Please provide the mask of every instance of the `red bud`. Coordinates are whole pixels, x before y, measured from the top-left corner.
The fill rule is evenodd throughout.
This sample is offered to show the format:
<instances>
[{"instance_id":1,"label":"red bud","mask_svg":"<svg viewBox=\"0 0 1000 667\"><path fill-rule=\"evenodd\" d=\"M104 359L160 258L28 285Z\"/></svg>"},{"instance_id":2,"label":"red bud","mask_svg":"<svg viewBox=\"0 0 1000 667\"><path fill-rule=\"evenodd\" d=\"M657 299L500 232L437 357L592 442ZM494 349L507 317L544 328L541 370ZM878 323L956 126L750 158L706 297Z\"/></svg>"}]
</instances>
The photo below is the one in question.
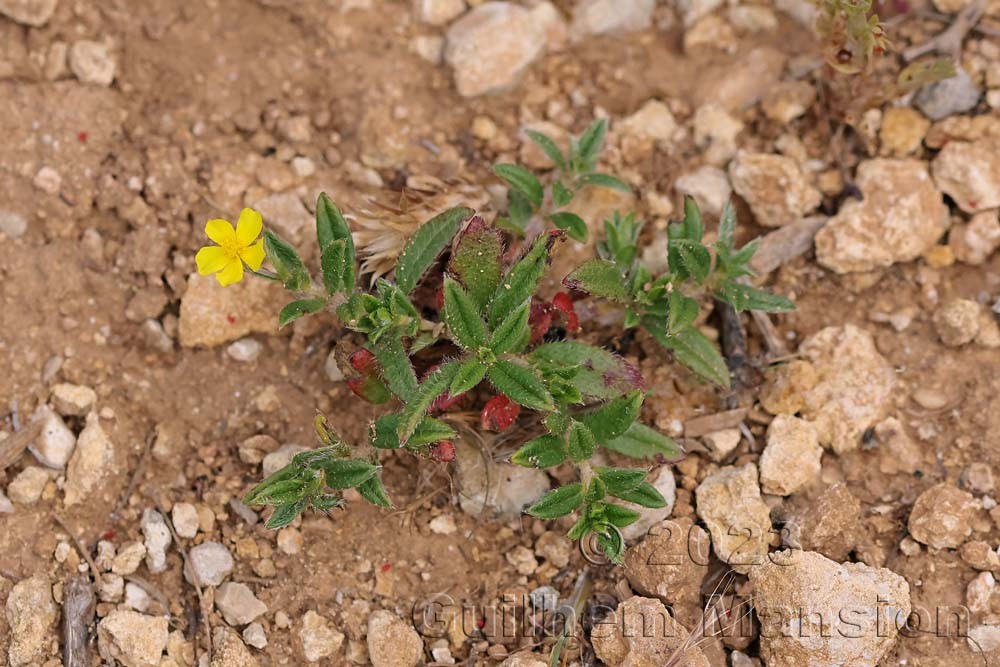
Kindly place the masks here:
<instances>
[{"instance_id":1,"label":"red bud","mask_svg":"<svg viewBox=\"0 0 1000 667\"><path fill-rule=\"evenodd\" d=\"M349 359L350 364L354 370L367 376L372 376L377 374L377 361L374 355L367 349L361 348L352 354Z\"/></svg>"},{"instance_id":2,"label":"red bud","mask_svg":"<svg viewBox=\"0 0 1000 667\"><path fill-rule=\"evenodd\" d=\"M566 318L568 330L574 332L579 331L580 328L579 319L575 311L573 299L566 292L559 292L554 297L552 301L554 308L564 314Z\"/></svg>"},{"instance_id":3,"label":"red bud","mask_svg":"<svg viewBox=\"0 0 1000 667\"><path fill-rule=\"evenodd\" d=\"M502 432L511 426L518 418L520 411L520 406L509 399L506 395L500 394L490 399L481 410L481 425L483 429L498 432Z\"/></svg>"},{"instance_id":4,"label":"red bud","mask_svg":"<svg viewBox=\"0 0 1000 667\"><path fill-rule=\"evenodd\" d=\"M451 441L446 440L433 443L430 447L430 456L434 461L443 462L449 462L454 461L456 454L454 443Z\"/></svg>"}]
</instances>

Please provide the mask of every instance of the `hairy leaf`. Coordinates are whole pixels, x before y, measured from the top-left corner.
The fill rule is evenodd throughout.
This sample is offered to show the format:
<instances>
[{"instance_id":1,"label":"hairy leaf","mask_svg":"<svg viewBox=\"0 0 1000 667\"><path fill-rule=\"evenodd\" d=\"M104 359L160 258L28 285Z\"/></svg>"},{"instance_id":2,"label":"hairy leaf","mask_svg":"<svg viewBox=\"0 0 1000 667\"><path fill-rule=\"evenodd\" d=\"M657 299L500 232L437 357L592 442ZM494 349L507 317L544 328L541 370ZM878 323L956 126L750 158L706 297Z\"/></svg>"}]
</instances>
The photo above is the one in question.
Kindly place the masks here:
<instances>
[{"instance_id":1,"label":"hairy leaf","mask_svg":"<svg viewBox=\"0 0 1000 667\"><path fill-rule=\"evenodd\" d=\"M321 311L327 304L326 299L316 298L293 301L285 305L281 310L279 314L279 328L287 325L305 315L315 313Z\"/></svg>"},{"instance_id":2,"label":"hairy leaf","mask_svg":"<svg viewBox=\"0 0 1000 667\"><path fill-rule=\"evenodd\" d=\"M625 527L633 523L639 519L641 515L638 511L615 504L610 503L605 506L604 516L606 521L619 528Z\"/></svg>"},{"instance_id":3,"label":"hairy leaf","mask_svg":"<svg viewBox=\"0 0 1000 667\"><path fill-rule=\"evenodd\" d=\"M443 318L455 342L464 349L475 351L486 344L487 334L483 320L476 305L468 294L460 284L450 276L446 276L444 283L444 303Z\"/></svg>"},{"instance_id":4,"label":"hairy leaf","mask_svg":"<svg viewBox=\"0 0 1000 667\"><path fill-rule=\"evenodd\" d=\"M427 270L434 262L443 249L448 245L458 231L463 220L467 219L473 214L473 210L463 207L455 207L436 216L421 226L408 241L399 257L395 272L396 283L405 294L411 293Z\"/></svg>"},{"instance_id":5,"label":"hairy leaf","mask_svg":"<svg viewBox=\"0 0 1000 667\"><path fill-rule=\"evenodd\" d=\"M612 352L576 341L561 341L540 345L529 354L529 359L562 368L577 368L569 382L585 396L607 400L621 395L633 389L643 389L644 383L639 369Z\"/></svg>"},{"instance_id":6,"label":"hairy leaf","mask_svg":"<svg viewBox=\"0 0 1000 667\"><path fill-rule=\"evenodd\" d=\"M532 243L527 253L510 268L491 298L487 307L489 325L493 328L505 317L533 295L548 266L549 257L552 246L563 232L553 232L540 234Z\"/></svg>"},{"instance_id":7,"label":"hairy leaf","mask_svg":"<svg viewBox=\"0 0 1000 667\"><path fill-rule=\"evenodd\" d=\"M278 506L266 524L266 528L276 530L287 526L293 522L297 516L309 506L309 499L302 499L293 503Z\"/></svg>"},{"instance_id":8,"label":"hairy leaf","mask_svg":"<svg viewBox=\"0 0 1000 667\"><path fill-rule=\"evenodd\" d=\"M596 447L596 441L594 433L583 423L574 420L569 427L568 436L568 450L570 458L576 462L587 461L593 454Z\"/></svg>"},{"instance_id":9,"label":"hairy leaf","mask_svg":"<svg viewBox=\"0 0 1000 667\"><path fill-rule=\"evenodd\" d=\"M489 345L493 353L498 356L510 352L520 352L529 341L531 335L529 324L530 306L529 302L525 302L502 320L490 337Z\"/></svg>"},{"instance_id":10,"label":"hairy leaf","mask_svg":"<svg viewBox=\"0 0 1000 667\"><path fill-rule=\"evenodd\" d=\"M356 279L356 253L352 235L348 224L341 212L326 193L321 193L317 201L316 210L316 222L317 238L321 254L324 258L326 251L334 241L343 241L344 247L342 263L344 267L340 273L340 289L348 293L354 291ZM326 266L324 261L324 277L326 272Z\"/></svg>"},{"instance_id":11,"label":"hairy leaf","mask_svg":"<svg viewBox=\"0 0 1000 667\"><path fill-rule=\"evenodd\" d=\"M651 484L647 482L643 483L632 489L615 492L611 494L618 498L647 508L661 508L666 506L666 500L658 490Z\"/></svg>"},{"instance_id":12,"label":"hairy leaf","mask_svg":"<svg viewBox=\"0 0 1000 667\"><path fill-rule=\"evenodd\" d=\"M630 457L640 459L662 456L670 460L679 459L682 455L682 451L672 439L651 428L637 422L632 424L626 432L617 438L603 443L604 447Z\"/></svg>"},{"instance_id":13,"label":"hairy leaf","mask_svg":"<svg viewBox=\"0 0 1000 667\"><path fill-rule=\"evenodd\" d=\"M724 246L732 249L735 241L736 219L736 213L731 201L727 201L724 206L720 218L718 232L718 242Z\"/></svg>"},{"instance_id":14,"label":"hairy leaf","mask_svg":"<svg viewBox=\"0 0 1000 667\"><path fill-rule=\"evenodd\" d=\"M578 168L581 173L590 172L595 166L603 145L607 130L607 119L601 118L593 122L580 137L577 143Z\"/></svg>"},{"instance_id":15,"label":"hairy leaf","mask_svg":"<svg viewBox=\"0 0 1000 667\"><path fill-rule=\"evenodd\" d=\"M356 488L363 498L373 505L384 508L392 508L392 503L381 481L378 476L373 476Z\"/></svg>"},{"instance_id":16,"label":"hairy leaf","mask_svg":"<svg viewBox=\"0 0 1000 667\"><path fill-rule=\"evenodd\" d=\"M557 180L552 185L552 203L556 208L560 208L569 204L575 196L574 192L565 186L562 182Z\"/></svg>"},{"instance_id":17,"label":"hairy leaf","mask_svg":"<svg viewBox=\"0 0 1000 667\"><path fill-rule=\"evenodd\" d=\"M263 235L265 253L267 258L274 267L279 279L289 291L302 291L307 290L311 282L308 271L303 261L295 249L270 230L265 230Z\"/></svg>"},{"instance_id":18,"label":"hairy leaf","mask_svg":"<svg viewBox=\"0 0 1000 667\"><path fill-rule=\"evenodd\" d=\"M607 492L613 495L632 490L636 488L643 483L648 472L646 469L603 467L599 467L594 469L597 475L606 486Z\"/></svg>"},{"instance_id":19,"label":"hairy leaf","mask_svg":"<svg viewBox=\"0 0 1000 667\"><path fill-rule=\"evenodd\" d=\"M634 391L625 396L614 399L604 406L589 414L581 415L579 419L590 429L599 442L606 442L624 434L638 417L644 397L642 392Z\"/></svg>"},{"instance_id":20,"label":"hairy leaf","mask_svg":"<svg viewBox=\"0 0 1000 667\"><path fill-rule=\"evenodd\" d=\"M562 438L551 434L546 434L527 442L511 456L511 462L520 466L542 468L554 466L563 462L567 456L566 445Z\"/></svg>"},{"instance_id":21,"label":"hairy leaf","mask_svg":"<svg viewBox=\"0 0 1000 667\"><path fill-rule=\"evenodd\" d=\"M540 375L534 369L529 366L509 360L501 360L489 368L488 377L497 390L506 395L515 402L529 408L545 412L551 411L555 408L553 399Z\"/></svg>"},{"instance_id":22,"label":"hairy leaf","mask_svg":"<svg viewBox=\"0 0 1000 667\"><path fill-rule=\"evenodd\" d=\"M464 287L481 313L490 297L495 291L500 283L502 272L502 258L504 251L502 233L495 227L487 225L480 216L475 216L460 236L452 255L449 265L449 270Z\"/></svg>"},{"instance_id":23,"label":"hairy leaf","mask_svg":"<svg viewBox=\"0 0 1000 667\"><path fill-rule=\"evenodd\" d=\"M676 289L669 294L668 301L669 307L667 325L670 332L676 332L689 327L696 321L699 313L699 305L696 300L686 296Z\"/></svg>"},{"instance_id":24,"label":"hairy leaf","mask_svg":"<svg viewBox=\"0 0 1000 667\"><path fill-rule=\"evenodd\" d=\"M567 515L579 507L583 501L583 494L582 485L577 482L560 487L549 492L536 503L526 510L528 514L541 519L552 519Z\"/></svg>"},{"instance_id":25,"label":"hairy leaf","mask_svg":"<svg viewBox=\"0 0 1000 667\"><path fill-rule=\"evenodd\" d=\"M706 279L711 269L711 256L709 250L698 242L685 239L669 240L668 251L668 260L671 270L682 278L692 277L700 283Z\"/></svg>"},{"instance_id":26,"label":"hairy leaf","mask_svg":"<svg viewBox=\"0 0 1000 667\"><path fill-rule=\"evenodd\" d=\"M435 399L446 391L460 368L460 362L450 362L443 365L437 370L429 375L418 388L413 397L408 401L400 415L400 421L397 427L397 434L401 443L406 444L414 433Z\"/></svg>"},{"instance_id":27,"label":"hairy leaf","mask_svg":"<svg viewBox=\"0 0 1000 667\"><path fill-rule=\"evenodd\" d=\"M608 260L595 259L587 262L577 268L564 278L563 283L566 287L623 302L629 300L630 295L621 271L615 263Z\"/></svg>"},{"instance_id":28,"label":"hairy leaf","mask_svg":"<svg viewBox=\"0 0 1000 667\"><path fill-rule=\"evenodd\" d=\"M426 415L420 422L406 445L410 447L418 447L440 441L453 439L457 435L455 430L446 423ZM402 447L397 431L401 418L401 413L392 413L377 418L371 426L371 443L373 447L381 449L397 449Z\"/></svg>"},{"instance_id":29,"label":"hairy leaf","mask_svg":"<svg viewBox=\"0 0 1000 667\"><path fill-rule=\"evenodd\" d=\"M402 401L407 401L416 393L418 385L415 373L405 349L401 337L390 333L381 337L371 345L371 349L382 369L383 378L391 391Z\"/></svg>"},{"instance_id":30,"label":"hairy leaf","mask_svg":"<svg viewBox=\"0 0 1000 667\"><path fill-rule=\"evenodd\" d=\"M336 459L334 460L326 461L321 464L326 476L326 485L336 489L353 488L363 483L375 475L380 468L361 459Z\"/></svg>"},{"instance_id":31,"label":"hairy leaf","mask_svg":"<svg viewBox=\"0 0 1000 667\"><path fill-rule=\"evenodd\" d=\"M609 174L597 173L590 173L580 177L578 181L579 185L591 185L605 187L624 192L631 192L630 186L620 179Z\"/></svg>"},{"instance_id":32,"label":"hairy leaf","mask_svg":"<svg viewBox=\"0 0 1000 667\"><path fill-rule=\"evenodd\" d=\"M737 312L748 310L757 310L767 312L785 312L794 310L794 304L788 299L748 285L727 280L715 294L717 298L732 305Z\"/></svg>"},{"instance_id":33,"label":"hairy leaf","mask_svg":"<svg viewBox=\"0 0 1000 667\"><path fill-rule=\"evenodd\" d=\"M666 330L666 323L660 319L652 318L643 318L643 325L652 336L663 346L674 351L677 360L702 377L726 389L730 388L730 378L728 369L723 358L715 344L697 329L692 327L668 334Z\"/></svg>"},{"instance_id":34,"label":"hairy leaf","mask_svg":"<svg viewBox=\"0 0 1000 667\"><path fill-rule=\"evenodd\" d=\"M557 228L566 230L570 237L580 242L585 242L588 237L588 228L585 221L577 214L570 212L557 212L549 216L551 221Z\"/></svg>"},{"instance_id":35,"label":"hairy leaf","mask_svg":"<svg viewBox=\"0 0 1000 667\"><path fill-rule=\"evenodd\" d=\"M493 167L494 173L508 183L517 191L524 195L536 210L541 206L544 194L542 185L534 174L524 167L514 164L498 164Z\"/></svg>"},{"instance_id":36,"label":"hairy leaf","mask_svg":"<svg viewBox=\"0 0 1000 667\"><path fill-rule=\"evenodd\" d=\"M566 159L556 142L543 133L534 130L526 129L525 133L535 144L539 146L542 150L558 168L565 171L567 167Z\"/></svg>"},{"instance_id":37,"label":"hairy leaf","mask_svg":"<svg viewBox=\"0 0 1000 667\"><path fill-rule=\"evenodd\" d=\"M347 259L347 249L346 242L342 239L338 239L329 243L321 253L321 264L324 286L328 295L332 295L342 291L348 292L353 290L353 266L349 265ZM350 288L346 287L349 280L352 284Z\"/></svg>"},{"instance_id":38,"label":"hairy leaf","mask_svg":"<svg viewBox=\"0 0 1000 667\"><path fill-rule=\"evenodd\" d=\"M459 370L450 384L448 392L450 396L456 397L474 388L485 378L488 366L477 359L471 359L461 364Z\"/></svg>"}]
</instances>

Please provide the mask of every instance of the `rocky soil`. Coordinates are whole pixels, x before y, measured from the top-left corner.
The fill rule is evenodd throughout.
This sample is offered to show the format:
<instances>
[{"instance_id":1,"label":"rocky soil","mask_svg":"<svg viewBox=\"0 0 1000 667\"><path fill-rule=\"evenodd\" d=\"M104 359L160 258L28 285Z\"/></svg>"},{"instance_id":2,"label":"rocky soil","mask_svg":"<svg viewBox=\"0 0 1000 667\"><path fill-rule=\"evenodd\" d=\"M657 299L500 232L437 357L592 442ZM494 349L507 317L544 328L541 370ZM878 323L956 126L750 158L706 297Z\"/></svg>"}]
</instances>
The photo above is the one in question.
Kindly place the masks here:
<instances>
[{"instance_id":1,"label":"rocky soil","mask_svg":"<svg viewBox=\"0 0 1000 667\"><path fill-rule=\"evenodd\" d=\"M561 654L565 664L623 666L973 666L1000 663L1000 510L995 499L1000 435L1000 4L992 0L960 49L960 76L867 110L849 127L811 31L815 8L798 0L524 0L211 0L0 0L0 480L0 661L13 667L98 664L149 667L304 665L548 665L561 631L559 606L580 603L581 623ZM632 184L634 196L592 189L572 204L598 230L603 215L633 206L646 221L644 259L663 267L666 224L688 193L699 198L711 223L731 197L741 217L741 240L765 236L756 280L796 301L797 311L761 322L746 316L749 364L736 391L726 396L697 380L643 335L621 337L611 313L580 301L587 339L616 348L641 367L651 391L643 418L680 440L688 456L654 472L669 506L632 527L625 567L610 566L564 538L569 522L537 522L519 511L563 478L506 464L517 438L461 439L454 465L392 455L383 460L394 512L351 502L347 511L308 515L275 534L239 499L249 486L313 443L310 423L320 411L348 438L360 442L377 410L352 400L335 360L352 342L325 314L276 331L281 294L260 280L225 289L193 272L204 221L253 206L283 235L308 247L315 194L325 190L352 213L374 269L408 225L372 215L371 197L395 203L403 186L429 193L426 207L464 201L492 217L505 207L504 192L488 169L497 161L518 161L545 172L552 166L522 132L538 128L563 142L597 117L611 120L603 168ZM892 7L891 38L899 50L930 39L967 4L965 0L915 1ZM574 248L554 261L550 289L585 252ZM876 90L899 69L892 53L864 85ZM719 321L712 315L701 326L718 339Z\"/></svg>"}]
</instances>

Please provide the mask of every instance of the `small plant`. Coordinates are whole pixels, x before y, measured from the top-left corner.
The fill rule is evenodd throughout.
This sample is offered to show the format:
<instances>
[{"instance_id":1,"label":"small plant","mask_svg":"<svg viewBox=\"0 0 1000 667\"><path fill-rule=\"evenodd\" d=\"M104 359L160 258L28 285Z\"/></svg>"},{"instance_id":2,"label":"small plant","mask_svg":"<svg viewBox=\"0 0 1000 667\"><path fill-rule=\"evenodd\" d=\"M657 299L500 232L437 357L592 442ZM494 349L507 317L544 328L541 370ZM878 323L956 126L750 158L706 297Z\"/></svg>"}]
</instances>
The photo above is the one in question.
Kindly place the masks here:
<instances>
[{"instance_id":1,"label":"small plant","mask_svg":"<svg viewBox=\"0 0 1000 667\"><path fill-rule=\"evenodd\" d=\"M728 203L721 214L717 241L713 245L715 255L703 242L704 230L701 213L695 201L689 198L685 200L683 221L668 225L667 255L670 268L667 273L656 277L639 259L637 242L643 225L631 214L605 221L605 240L597 245L599 257L582 265L565 278L564 283L569 288L609 299L621 305L625 312L623 325L626 329L640 326L664 347L673 351L677 360L701 376L725 388L730 387L730 376L724 360L714 343L695 327L703 297L710 296L732 305L737 312L748 310L783 312L793 309L793 304L787 299L756 288L746 283L745 278L753 274L748 265L759 244L756 240L736 249L734 239L736 223L734 208Z\"/></svg>"},{"instance_id":2,"label":"small plant","mask_svg":"<svg viewBox=\"0 0 1000 667\"><path fill-rule=\"evenodd\" d=\"M236 228L224 221L210 220L205 232L219 244L200 250L196 258L200 273L215 275L223 286L241 280L246 267L256 276L280 282L295 298L280 310L280 327L319 311L332 311L361 344L349 357L348 386L357 396L374 404L394 404L394 409L372 421L366 444L353 447L338 436L320 415L314 425L321 447L296 455L289 464L257 485L245 497L246 504L275 506L267 526L284 527L309 507L322 511L344 506L343 489L353 488L375 506L392 506L379 474L378 450L404 450L439 461L453 461L457 434L447 412L457 405L479 409L481 429L502 432L520 425L526 435L509 460L515 465L544 468L570 463L577 470L576 480L550 492L526 511L535 517L550 519L578 513L569 535L576 540L592 536L610 561L620 562L625 546L620 530L641 516L622 502L650 508L663 507L666 500L646 478L649 469L599 466L591 461L601 448L638 460L674 460L682 454L675 441L638 421L646 389L639 370L614 352L564 337L582 328L570 294L562 291L546 302L534 295L548 268L552 248L580 225L561 226L557 214L547 214L557 227L525 242L517 260L506 262L509 233L460 206L448 209L420 226L405 243L390 278L378 277L370 290L361 289L353 233L338 207L323 193L316 204L316 234L320 251L319 279L313 275L296 250L270 230L264 230L258 213L245 209ZM714 258L703 242L702 218L693 200L687 200L684 221L670 226L667 249L670 272L656 278L637 258L641 225L631 213L605 222L605 238L598 245L599 257L574 270L563 282L572 289L612 299L624 306L626 327L642 326L695 372L725 387L730 383L725 364L715 346L694 327L701 296L713 295L741 309L789 310L790 302L742 283L755 242L736 250L733 244L735 220L731 207L723 215ZM568 158L537 135L562 171L552 187L558 202L567 203L573 188L592 183L624 188L618 179L593 172L606 124L598 122L572 144ZM513 201L541 202L538 180L511 177ZM522 411L535 412L536 418L522 420ZM265 256L273 269L261 269Z\"/></svg>"},{"instance_id":3,"label":"small plant","mask_svg":"<svg viewBox=\"0 0 1000 667\"><path fill-rule=\"evenodd\" d=\"M600 119L592 123L578 139L571 137L568 154L564 154L555 141L540 132L526 130L528 137L541 148L557 168L557 173L547 192L541 182L530 170L515 164L498 164L494 166L494 173L508 183L508 215L497 222L500 227L520 237L524 236L528 224L534 216L540 216L556 228L565 230L571 238L582 242L588 239L588 226L580 216L566 209L580 189L588 185L597 185L629 192L629 186L616 177L595 171L607 132L607 120Z\"/></svg>"}]
</instances>

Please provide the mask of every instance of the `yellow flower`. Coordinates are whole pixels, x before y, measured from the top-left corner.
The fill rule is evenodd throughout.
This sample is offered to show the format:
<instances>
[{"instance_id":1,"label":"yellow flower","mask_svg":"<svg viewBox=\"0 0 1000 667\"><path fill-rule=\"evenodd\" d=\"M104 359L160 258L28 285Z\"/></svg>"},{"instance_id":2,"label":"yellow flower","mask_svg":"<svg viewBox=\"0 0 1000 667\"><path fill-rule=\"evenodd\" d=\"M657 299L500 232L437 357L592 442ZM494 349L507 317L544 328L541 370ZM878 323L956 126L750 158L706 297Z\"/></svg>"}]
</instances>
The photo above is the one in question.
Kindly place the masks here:
<instances>
[{"instance_id":1,"label":"yellow flower","mask_svg":"<svg viewBox=\"0 0 1000 667\"><path fill-rule=\"evenodd\" d=\"M219 283L224 286L238 282L243 279L244 264L253 271L259 270L265 257L265 253L262 240L257 240L262 230L262 218L260 213L250 208L243 208L235 228L230 222L220 219L208 220L205 229L207 236L218 245L202 247L195 256L198 271L202 275L215 274Z\"/></svg>"}]
</instances>

